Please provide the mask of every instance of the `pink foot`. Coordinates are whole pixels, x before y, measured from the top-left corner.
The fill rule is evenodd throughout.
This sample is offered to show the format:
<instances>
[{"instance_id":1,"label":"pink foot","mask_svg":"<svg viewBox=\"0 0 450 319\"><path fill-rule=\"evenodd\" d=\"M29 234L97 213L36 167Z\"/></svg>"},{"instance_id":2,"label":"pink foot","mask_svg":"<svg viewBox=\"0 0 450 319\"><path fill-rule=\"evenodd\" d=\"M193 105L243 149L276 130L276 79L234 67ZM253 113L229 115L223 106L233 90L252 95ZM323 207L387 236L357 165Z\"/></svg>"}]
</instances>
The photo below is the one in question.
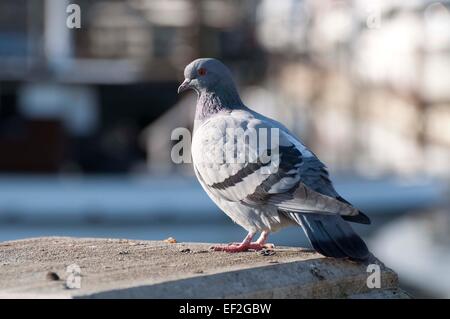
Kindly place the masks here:
<instances>
[{"instance_id":1,"label":"pink foot","mask_svg":"<svg viewBox=\"0 0 450 319\"><path fill-rule=\"evenodd\" d=\"M216 246L210 247L215 251L223 251L231 253L244 252L250 250L254 250L258 251L263 249L266 248L273 248L273 244L261 244L256 242L253 242L249 243L232 243L225 246L224 245L220 246Z\"/></svg>"},{"instance_id":2,"label":"pink foot","mask_svg":"<svg viewBox=\"0 0 450 319\"><path fill-rule=\"evenodd\" d=\"M265 243L251 242L250 245L258 245L262 247L263 248L269 249L273 249L275 246L274 244L270 243ZM242 245L242 243L236 242L232 242L228 244L228 246L232 245L236 246L238 245ZM249 248L252 249L254 248Z\"/></svg>"}]
</instances>

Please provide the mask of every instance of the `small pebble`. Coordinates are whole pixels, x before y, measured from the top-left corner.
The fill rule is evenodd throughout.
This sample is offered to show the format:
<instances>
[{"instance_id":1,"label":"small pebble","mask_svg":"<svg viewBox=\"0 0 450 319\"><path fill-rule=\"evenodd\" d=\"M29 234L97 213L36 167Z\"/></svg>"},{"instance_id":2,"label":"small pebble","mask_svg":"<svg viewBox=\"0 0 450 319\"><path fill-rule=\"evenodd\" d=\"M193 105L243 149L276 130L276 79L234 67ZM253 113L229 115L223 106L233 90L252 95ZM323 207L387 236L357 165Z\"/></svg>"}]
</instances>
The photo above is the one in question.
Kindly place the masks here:
<instances>
[{"instance_id":1,"label":"small pebble","mask_svg":"<svg viewBox=\"0 0 450 319\"><path fill-rule=\"evenodd\" d=\"M324 280L325 278L321 273L320 275L320 270L314 266L311 266L310 271L312 275L313 275L320 280Z\"/></svg>"},{"instance_id":2,"label":"small pebble","mask_svg":"<svg viewBox=\"0 0 450 319\"><path fill-rule=\"evenodd\" d=\"M52 281L56 281L60 280L60 278L57 273L53 272L48 272L46 275L46 277L47 279Z\"/></svg>"},{"instance_id":3,"label":"small pebble","mask_svg":"<svg viewBox=\"0 0 450 319\"><path fill-rule=\"evenodd\" d=\"M201 250L193 252L197 254L202 253L207 253L210 251L206 250Z\"/></svg>"},{"instance_id":4,"label":"small pebble","mask_svg":"<svg viewBox=\"0 0 450 319\"><path fill-rule=\"evenodd\" d=\"M275 251L274 250L264 249L260 251L260 254L263 256L270 256L275 255Z\"/></svg>"},{"instance_id":5,"label":"small pebble","mask_svg":"<svg viewBox=\"0 0 450 319\"><path fill-rule=\"evenodd\" d=\"M259 254L265 256L271 256L275 255L275 251L271 249L264 249L260 251Z\"/></svg>"},{"instance_id":6,"label":"small pebble","mask_svg":"<svg viewBox=\"0 0 450 319\"><path fill-rule=\"evenodd\" d=\"M171 243L177 243L176 239L172 237L170 237L166 239L165 238L164 242L169 243L173 244Z\"/></svg>"}]
</instances>

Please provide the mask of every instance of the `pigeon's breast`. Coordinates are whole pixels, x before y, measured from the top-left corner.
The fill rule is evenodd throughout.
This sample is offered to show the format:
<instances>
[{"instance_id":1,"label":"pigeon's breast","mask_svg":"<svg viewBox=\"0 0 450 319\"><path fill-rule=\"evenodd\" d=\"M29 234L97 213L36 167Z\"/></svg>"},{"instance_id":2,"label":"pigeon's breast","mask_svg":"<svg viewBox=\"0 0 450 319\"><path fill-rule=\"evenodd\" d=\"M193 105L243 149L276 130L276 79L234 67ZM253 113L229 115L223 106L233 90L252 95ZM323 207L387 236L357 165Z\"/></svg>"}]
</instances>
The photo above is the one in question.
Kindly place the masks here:
<instances>
[{"instance_id":1,"label":"pigeon's breast","mask_svg":"<svg viewBox=\"0 0 450 319\"><path fill-rule=\"evenodd\" d=\"M252 130L258 121L237 119L232 116L222 116L211 118L198 128L194 135L192 147L193 162L199 174L207 186L213 189L216 194L233 201L238 201L245 198L248 194L251 194L262 181L267 178L267 173L264 172L267 167L264 163L258 162L258 148L257 143L250 142L253 134Z\"/></svg>"},{"instance_id":2,"label":"pigeon's breast","mask_svg":"<svg viewBox=\"0 0 450 319\"><path fill-rule=\"evenodd\" d=\"M287 223L278 213L277 209L270 205L259 205L251 206L244 203L247 197L252 194L268 177L269 172L268 165L258 160L258 144L250 142L252 135L261 124L259 120L250 117L242 118L240 113L213 117L202 124L194 133L192 148L193 164L198 178L204 189L213 201L232 219L247 230L263 230L276 231Z\"/></svg>"}]
</instances>

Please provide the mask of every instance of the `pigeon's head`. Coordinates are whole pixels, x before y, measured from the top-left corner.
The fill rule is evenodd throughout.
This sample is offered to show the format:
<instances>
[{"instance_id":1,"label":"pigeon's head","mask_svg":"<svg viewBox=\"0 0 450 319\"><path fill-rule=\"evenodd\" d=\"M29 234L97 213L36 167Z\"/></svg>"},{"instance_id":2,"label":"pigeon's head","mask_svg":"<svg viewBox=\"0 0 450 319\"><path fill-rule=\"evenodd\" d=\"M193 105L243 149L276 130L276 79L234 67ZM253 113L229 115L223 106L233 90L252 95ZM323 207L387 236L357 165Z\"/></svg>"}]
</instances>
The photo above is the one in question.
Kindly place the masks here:
<instances>
[{"instance_id":1,"label":"pigeon's head","mask_svg":"<svg viewBox=\"0 0 450 319\"><path fill-rule=\"evenodd\" d=\"M227 87L234 88L234 83L230 71L223 63L216 59L212 58L202 58L193 61L185 67L184 74L185 79L178 89L178 94L189 89L192 89L199 93L206 91L215 91L221 88L225 88Z\"/></svg>"}]
</instances>

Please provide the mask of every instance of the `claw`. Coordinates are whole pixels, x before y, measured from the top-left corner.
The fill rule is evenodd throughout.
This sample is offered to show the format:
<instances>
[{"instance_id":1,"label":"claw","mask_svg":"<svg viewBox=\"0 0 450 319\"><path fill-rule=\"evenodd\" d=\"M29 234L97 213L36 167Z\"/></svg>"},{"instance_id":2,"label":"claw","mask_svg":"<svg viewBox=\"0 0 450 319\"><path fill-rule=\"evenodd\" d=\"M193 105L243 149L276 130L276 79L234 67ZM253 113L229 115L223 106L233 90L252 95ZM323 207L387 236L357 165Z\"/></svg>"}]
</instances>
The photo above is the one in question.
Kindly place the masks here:
<instances>
[{"instance_id":1,"label":"claw","mask_svg":"<svg viewBox=\"0 0 450 319\"><path fill-rule=\"evenodd\" d=\"M229 245L219 246L214 246L211 248L215 251L222 251L232 253L242 252L247 250L248 249L245 245L241 245L227 244Z\"/></svg>"},{"instance_id":2,"label":"claw","mask_svg":"<svg viewBox=\"0 0 450 319\"><path fill-rule=\"evenodd\" d=\"M255 232L250 232L246 237L243 242L239 243L230 243L227 245L213 246L209 248L215 251L222 251L232 253L242 252L246 251L251 250L259 251L263 249L268 249L270 250L274 248L274 244L266 244L267 237L269 232L263 231L259 239L255 242L251 242Z\"/></svg>"},{"instance_id":3,"label":"claw","mask_svg":"<svg viewBox=\"0 0 450 319\"><path fill-rule=\"evenodd\" d=\"M257 251L261 250L266 247L265 246L261 244L254 242L246 244L239 243L241 244L231 244L220 246L214 246L211 248L215 251L222 251L232 253L243 252L251 250L255 250Z\"/></svg>"}]
</instances>

